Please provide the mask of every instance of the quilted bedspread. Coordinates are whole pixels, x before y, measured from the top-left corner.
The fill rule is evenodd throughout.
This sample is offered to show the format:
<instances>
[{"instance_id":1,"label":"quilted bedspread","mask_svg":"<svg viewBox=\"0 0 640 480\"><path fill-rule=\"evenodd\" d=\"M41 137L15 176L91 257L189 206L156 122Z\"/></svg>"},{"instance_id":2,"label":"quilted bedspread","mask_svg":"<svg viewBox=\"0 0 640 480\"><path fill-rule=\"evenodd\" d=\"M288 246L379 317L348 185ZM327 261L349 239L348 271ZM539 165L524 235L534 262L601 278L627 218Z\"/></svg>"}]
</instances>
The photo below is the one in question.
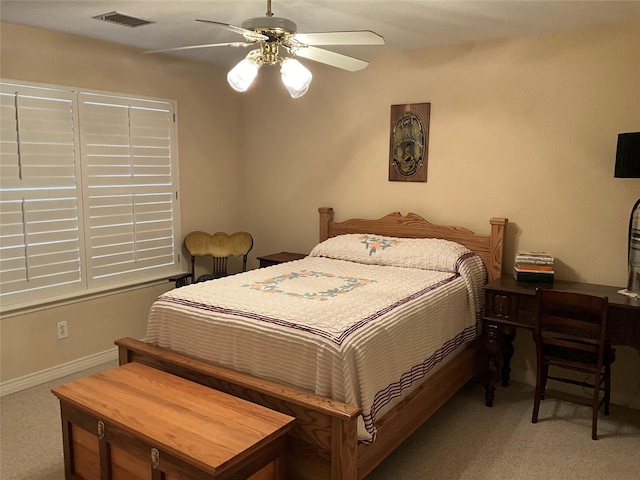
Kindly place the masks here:
<instances>
[{"instance_id":1,"label":"quilted bedspread","mask_svg":"<svg viewBox=\"0 0 640 480\"><path fill-rule=\"evenodd\" d=\"M478 320L482 306L485 271L480 259L471 253L459 260L456 273L392 266L371 265L323 257L313 257L175 289L159 297L151 307L145 341L212 361L218 364L358 406L362 412L358 434L361 441L374 441L376 432L376 420L404 394L424 378L462 344L476 337Z\"/></svg>"}]
</instances>

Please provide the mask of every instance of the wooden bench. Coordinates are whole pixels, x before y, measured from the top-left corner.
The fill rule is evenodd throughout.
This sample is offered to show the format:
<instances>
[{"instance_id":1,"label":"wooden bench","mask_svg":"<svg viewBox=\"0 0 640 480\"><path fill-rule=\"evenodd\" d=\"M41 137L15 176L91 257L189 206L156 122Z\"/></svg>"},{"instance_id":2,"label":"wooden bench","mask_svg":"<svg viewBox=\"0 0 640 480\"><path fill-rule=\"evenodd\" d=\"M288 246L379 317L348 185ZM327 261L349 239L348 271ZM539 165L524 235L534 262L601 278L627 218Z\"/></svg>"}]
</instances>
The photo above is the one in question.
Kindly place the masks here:
<instances>
[{"instance_id":1,"label":"wooden bench","mask_svg":"<svg viewBox=\"0 0 640 480\"><path fill-rule=\"evenodd\" d=\"M103 480L241 479L262 480L284 479L285 434L295 418L138 363L134 362L54 388L52 392L59 398L61 409L66 479Z\"/></svg>"}]
</instances>

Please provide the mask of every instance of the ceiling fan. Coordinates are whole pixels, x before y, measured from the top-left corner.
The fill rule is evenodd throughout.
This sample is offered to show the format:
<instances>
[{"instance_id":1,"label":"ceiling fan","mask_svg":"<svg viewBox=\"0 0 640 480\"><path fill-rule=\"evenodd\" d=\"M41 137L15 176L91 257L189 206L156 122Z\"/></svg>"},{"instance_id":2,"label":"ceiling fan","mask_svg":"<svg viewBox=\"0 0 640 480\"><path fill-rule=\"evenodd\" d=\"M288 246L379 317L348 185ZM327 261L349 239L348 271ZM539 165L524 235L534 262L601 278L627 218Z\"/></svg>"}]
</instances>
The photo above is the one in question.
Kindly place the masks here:
<instances>
[{"instance_id":1,"label":"ceiling fan","mask_svg":"<svg viewBox=\"0 0 640 480\"><path fill-rule=\"evenodd\" d=\"M242 92L247 90L257 75L258 71L262 65L280 64L282 81L293 98L301 97L308 90L312 77L311 72L293 57L301 57L349 71L357 71L366 67L368 62L318 47L316 45L384 45L384 38L373 31L338 31L319 33L297 33L297 25L289 19L274 16L271 10L271 0L267 0L267 11L264 17L258 17L247 19L238 26L210 20L196 19L196 21L211 24L242 35L245 40L238 42L216 43L187 46L151 51L145 53L155 53L214 47L258 47L247 54L245 58L228 73L227 79L232 88ZM282 49L290 56L282 56Z\"/></svg>"}]
</instances>

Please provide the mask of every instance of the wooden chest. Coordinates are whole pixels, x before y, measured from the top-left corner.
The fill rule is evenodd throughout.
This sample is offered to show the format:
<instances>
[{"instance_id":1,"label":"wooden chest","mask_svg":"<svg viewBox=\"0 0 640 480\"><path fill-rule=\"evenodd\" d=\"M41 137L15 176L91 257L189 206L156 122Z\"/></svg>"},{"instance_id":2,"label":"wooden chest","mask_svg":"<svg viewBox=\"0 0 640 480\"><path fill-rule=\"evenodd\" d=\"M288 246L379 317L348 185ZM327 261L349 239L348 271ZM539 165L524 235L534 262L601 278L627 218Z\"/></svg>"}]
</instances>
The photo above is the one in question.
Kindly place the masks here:
<instances>
[{"instance_id":1,"label":"wooden chest","mask_svg":"<svg viewBox=\"0 0 640 480\"><path fill-rule=\"evenodd\" d=\"M284 478L284 436L294 419L289 416L134 362L54 388L52 392L60 399L66 479L91 480L137 480L238 479L267 480Z\"/></svg>"}]
</instances>

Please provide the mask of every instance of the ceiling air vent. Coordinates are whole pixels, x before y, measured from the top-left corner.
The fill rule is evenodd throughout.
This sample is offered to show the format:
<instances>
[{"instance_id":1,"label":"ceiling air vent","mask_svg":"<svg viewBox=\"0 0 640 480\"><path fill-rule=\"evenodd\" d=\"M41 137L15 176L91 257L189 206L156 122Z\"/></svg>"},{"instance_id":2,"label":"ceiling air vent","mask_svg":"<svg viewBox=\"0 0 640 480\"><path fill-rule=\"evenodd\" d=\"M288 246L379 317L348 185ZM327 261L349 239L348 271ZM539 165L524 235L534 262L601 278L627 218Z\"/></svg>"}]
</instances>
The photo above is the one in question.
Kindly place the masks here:
<instances>
[{"instance_id":1,"label":"ceiling air vent","mask_svg":"<svg viewBox=\"0 0 640 480\"><path fill-rule=\"evenodd\" d=\"M156 22L149 21L119 13L115 11L91 17L95 19L113 23L120 25L131 27L137 27L143 25L150 24Z\"/></svg>"}]
</instances>

